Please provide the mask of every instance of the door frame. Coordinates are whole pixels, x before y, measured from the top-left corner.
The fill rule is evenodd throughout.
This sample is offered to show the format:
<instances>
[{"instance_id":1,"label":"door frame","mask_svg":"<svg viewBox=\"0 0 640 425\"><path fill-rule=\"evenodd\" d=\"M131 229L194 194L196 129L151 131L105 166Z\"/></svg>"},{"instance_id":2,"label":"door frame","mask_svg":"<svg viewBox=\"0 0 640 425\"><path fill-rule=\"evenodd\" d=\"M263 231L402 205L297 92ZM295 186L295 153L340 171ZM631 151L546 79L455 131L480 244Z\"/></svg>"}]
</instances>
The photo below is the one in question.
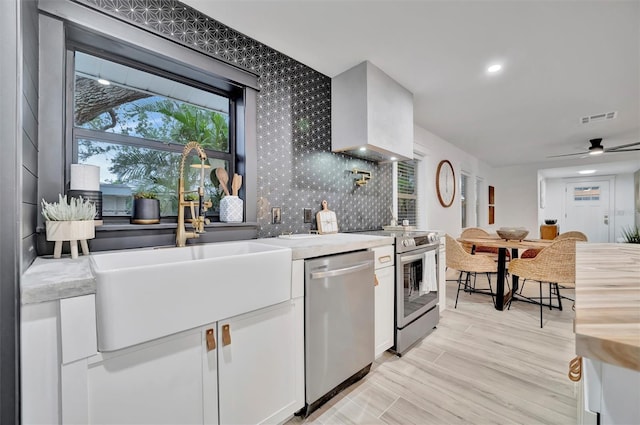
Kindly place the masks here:
<instances>
[{"instance_id":1,"label":"door frame","mask_svg":"<svg viewBox=\"0 0 640 425\"><path fill-rule=\"evenodd\" d=\"M584 183L591 183L599 181L609 181L609 225L608 223L609 229L608 242L615 241L615 184L616 180L615 175L604 175L602 176L579 177L563 178L562 181L565 187L565 193L562 201L561 229L566 229L567 207L567 197L566 188L567 184Z\"/></svg>"}]
</instances>

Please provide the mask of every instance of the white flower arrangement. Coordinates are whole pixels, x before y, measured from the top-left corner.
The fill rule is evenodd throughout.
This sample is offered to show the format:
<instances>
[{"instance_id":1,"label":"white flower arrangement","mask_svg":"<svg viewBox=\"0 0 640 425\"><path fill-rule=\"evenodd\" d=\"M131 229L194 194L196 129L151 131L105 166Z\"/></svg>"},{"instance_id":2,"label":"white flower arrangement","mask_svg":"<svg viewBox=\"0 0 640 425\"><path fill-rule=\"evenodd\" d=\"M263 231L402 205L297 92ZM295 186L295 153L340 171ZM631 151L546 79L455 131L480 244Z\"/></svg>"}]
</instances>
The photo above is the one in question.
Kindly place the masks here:
<instances>
[{"instance_id":1,"label":"white flower arrangement","mask_svg":"<svg viewBox=\"0 0 640 425\"><path fill-rule=\"evenodd\" d=\"M47 203L43 198L42 203L42 214L47 221L83 221L94 220L96 213L96 209L95 204L81 197L77 198L71 197L68 203L66 196L59 195L59 202Z\"/></svg>"}]
</instances>

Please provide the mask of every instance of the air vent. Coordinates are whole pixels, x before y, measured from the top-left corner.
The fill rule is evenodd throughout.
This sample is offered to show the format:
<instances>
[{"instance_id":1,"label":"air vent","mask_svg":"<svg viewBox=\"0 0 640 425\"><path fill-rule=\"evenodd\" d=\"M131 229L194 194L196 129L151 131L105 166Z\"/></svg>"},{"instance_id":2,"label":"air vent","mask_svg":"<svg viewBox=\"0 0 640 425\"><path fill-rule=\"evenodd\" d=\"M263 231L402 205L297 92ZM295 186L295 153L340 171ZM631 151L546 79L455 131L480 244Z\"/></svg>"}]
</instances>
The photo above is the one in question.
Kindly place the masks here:
<instances>
[{"instance_id":1,"label":"air vent","mask_svg":"<svg viewBox=\"0 0 640 425\"><path fill-rule=\"evenodd\" d=\"M618 112L614 111L613 112L609 112L605 113L590 115L592 116L587 116L580 118L580 122L583 124L614 119L617 117L617 113Z\"/></svg>"}]
</instances>

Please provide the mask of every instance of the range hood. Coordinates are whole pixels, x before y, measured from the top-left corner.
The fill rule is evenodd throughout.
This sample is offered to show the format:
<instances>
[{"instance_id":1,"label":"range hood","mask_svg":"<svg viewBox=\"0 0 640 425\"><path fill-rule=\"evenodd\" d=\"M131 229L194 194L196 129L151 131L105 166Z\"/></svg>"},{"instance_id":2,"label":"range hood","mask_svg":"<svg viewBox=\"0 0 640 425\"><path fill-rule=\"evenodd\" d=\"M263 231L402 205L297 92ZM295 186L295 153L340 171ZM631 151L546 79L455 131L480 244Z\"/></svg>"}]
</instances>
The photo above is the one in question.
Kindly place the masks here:
<instances>
[{"instance_id":1,"label":"range hood","mask_svg":"<svg viewBox=\"0 0 640 425\"><path fill-rule=\"evenodd\" d=\"M413 159L413 94L369 61L366 61L332 78L331 98L332 104L331 109L332 150L376 162Z\"/></svg>"}]
</instances>

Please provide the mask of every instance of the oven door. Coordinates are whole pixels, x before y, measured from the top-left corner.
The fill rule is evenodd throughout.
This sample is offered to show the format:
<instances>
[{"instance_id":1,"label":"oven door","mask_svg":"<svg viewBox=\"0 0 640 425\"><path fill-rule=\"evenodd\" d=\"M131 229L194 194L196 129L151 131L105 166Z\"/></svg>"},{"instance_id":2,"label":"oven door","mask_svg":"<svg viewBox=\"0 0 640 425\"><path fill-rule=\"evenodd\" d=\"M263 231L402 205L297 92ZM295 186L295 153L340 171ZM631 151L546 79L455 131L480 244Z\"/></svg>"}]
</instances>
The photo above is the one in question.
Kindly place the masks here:
<instances>
[{"instance_id":1,"label":"oven door","mask_svg":"<svg viewBox=\"0 0 640 425\"><path fill-rule=\"evenodd\" d=\"M396 254L396 280L397 286L396 291L396 313L397 327L401 329L436 306L438 302L438 244L426 246L409 252Z\"/></svg>"}]
</instances>

